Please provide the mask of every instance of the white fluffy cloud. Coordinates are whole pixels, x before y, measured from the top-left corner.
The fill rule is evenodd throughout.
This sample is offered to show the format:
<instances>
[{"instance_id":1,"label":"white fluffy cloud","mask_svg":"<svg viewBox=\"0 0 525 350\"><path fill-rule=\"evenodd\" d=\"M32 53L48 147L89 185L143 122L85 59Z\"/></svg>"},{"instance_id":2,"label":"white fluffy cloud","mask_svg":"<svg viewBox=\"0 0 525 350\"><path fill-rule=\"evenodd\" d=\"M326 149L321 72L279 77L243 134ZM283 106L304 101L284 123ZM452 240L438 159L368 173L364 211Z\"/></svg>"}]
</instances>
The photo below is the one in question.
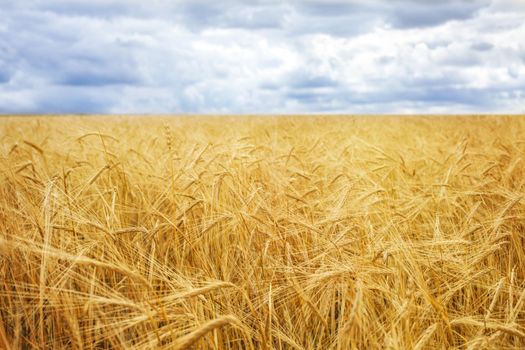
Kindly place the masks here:
<instances>
[{"instance_id":1,"label":"white fluffy cloud","mask_svg":"<svg viewBox=\"0 0 525 350\"><path fill-rule=\"evenodd\" d=\"M0 113L60 112L163 113L263 113L324 112L370 113L437 112L525 112L525 7L520 0L444 1L437 5L412 0L386 1L229 1L219 2L151 0L147 2L125 0L29 0L22 2L7 2L0 6L0 14L5 20L0 26Z\"/></svg>"}]
</instances>

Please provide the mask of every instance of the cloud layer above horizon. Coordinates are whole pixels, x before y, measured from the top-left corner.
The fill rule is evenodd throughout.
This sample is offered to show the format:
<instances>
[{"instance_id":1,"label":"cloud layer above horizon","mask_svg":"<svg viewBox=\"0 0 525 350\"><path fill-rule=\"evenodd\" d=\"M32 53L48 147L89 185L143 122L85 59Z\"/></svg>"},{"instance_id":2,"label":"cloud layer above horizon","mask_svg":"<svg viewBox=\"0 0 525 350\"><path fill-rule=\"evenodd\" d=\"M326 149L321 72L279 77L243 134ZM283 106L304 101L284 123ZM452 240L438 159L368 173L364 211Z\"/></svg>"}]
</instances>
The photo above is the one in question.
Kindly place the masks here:
<instances>
[{"instance_id":1,"label":"cloud layer above horizon","mask_svg":"<svg viewBox=\"0 0 525 350\"><path fill-rule=\"evenodd\" d=\"M525 2L517 0L448 0L433 2L411 0L373 1L306 0L302 1L232 1L46 0L0 1L0 113L525 113Z\"/></svg>"}]
</instances>

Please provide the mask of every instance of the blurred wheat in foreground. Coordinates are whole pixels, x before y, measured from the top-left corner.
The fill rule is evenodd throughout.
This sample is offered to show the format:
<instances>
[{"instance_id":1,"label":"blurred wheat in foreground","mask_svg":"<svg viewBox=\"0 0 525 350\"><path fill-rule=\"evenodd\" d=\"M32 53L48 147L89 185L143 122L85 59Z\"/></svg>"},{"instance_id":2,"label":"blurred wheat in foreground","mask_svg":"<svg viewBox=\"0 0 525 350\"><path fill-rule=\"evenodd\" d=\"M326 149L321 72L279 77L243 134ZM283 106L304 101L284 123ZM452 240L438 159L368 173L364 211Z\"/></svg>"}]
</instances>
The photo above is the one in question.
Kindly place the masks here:
<instances>
[{"instance_id":1,"label":"blurred wheat in foreground","mask_svg":"<svg viewBox=\"0 0 525 350\"><path fill-rule=\"evenodd\" d=\"M107 349L211 348L216 349L517 349L525 346L525 120L517 117L445 117L423 118L367 117L171 117L26 117L0 118L0 348Z\"/></svg>"}]
</instances>

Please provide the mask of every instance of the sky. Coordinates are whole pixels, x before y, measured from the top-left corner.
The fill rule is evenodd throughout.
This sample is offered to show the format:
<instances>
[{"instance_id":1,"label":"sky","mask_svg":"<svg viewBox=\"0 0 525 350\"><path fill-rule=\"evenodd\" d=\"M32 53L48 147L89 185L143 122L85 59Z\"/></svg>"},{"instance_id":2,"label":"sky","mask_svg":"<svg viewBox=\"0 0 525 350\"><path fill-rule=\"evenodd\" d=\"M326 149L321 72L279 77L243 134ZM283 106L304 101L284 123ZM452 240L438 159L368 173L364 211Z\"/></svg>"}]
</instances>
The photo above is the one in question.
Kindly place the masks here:
<instances>
[{"instance_id":1,"label":"sky","mask_svg":"<svg viewBox=\"0 0 525 350\"><path fill-rule=\"evenodd\" d=\"M253 114L336 113L366 114L387 113L525 113L525 0L445 0L435 1L393 0L389 1L369 0L239 1L125 0L0 0L0 113L72 113Z\"/></svg>"}]
</instances>

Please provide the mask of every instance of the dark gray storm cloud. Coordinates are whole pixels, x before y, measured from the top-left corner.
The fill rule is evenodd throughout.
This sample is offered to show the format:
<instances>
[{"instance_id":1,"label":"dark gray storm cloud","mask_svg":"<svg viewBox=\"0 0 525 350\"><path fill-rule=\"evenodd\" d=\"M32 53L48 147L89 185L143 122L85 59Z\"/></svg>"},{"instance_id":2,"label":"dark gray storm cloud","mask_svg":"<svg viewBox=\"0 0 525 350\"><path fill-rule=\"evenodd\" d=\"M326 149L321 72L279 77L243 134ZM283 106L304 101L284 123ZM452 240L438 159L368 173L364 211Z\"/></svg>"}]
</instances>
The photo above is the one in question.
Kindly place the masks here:
<instances>
[{"instance_id":1,"label":"dark gray storm cloud","mask_svg":"<svg viewBox=\"0 0 525 350\"><path fill-rule=\"evenodd\" d=\"M0 113L101 113L105 112L124 113L247 113L339 112L360 113L445 112L525 112L525 4L517 0L448 0L437 2L409 0L379 1L338 0L240 1L96 0L31 0L14 2L0 1Z\"/></svg>"}]
</instances>

